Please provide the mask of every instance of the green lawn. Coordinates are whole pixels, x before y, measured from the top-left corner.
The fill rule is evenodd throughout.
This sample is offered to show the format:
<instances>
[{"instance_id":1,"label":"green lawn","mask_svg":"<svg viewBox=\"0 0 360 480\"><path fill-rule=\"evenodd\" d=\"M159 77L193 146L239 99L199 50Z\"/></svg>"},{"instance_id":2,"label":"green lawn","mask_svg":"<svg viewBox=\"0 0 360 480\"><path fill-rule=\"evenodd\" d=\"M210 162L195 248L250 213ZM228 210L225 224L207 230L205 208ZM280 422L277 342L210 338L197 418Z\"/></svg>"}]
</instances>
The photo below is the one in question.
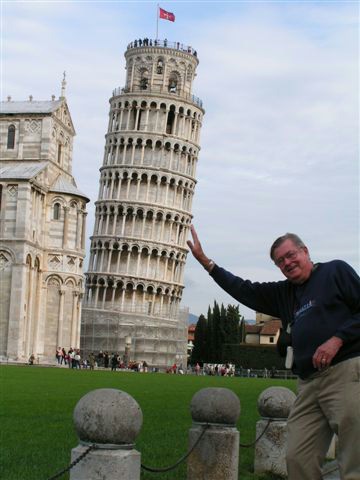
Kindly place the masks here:
<instances>
[{"instance_id":1,"label":"green lawn","mask_svg":"<svg viewBox=\"0 0 360 480\"><path fill-rule=\"evenodd\" d=\"M199 390L206 387L226 387L237 393L241 403L241 413L238 425L241 443L250 443L255 438L255 423L259 417L256 406L258 396L267 387L277 385L295 389L295 381L249 378L236 378L127 373L106 371L72 370L65 368L53 368L21 366L0 366L1 408L1 433L0 478L4 480L45 480L64 468L70 463L70 450L78 444L72 421L72 412L77 402L85 393L98 388L118 388L132 395L141 406L144 417L143 427L135 445L142 455L142 463L152 467L163 467L172 464L187 451L188 433L191 423L189 407L192 396ZM275 477L261 477L252 473L254 448L240 449L240 480L270 479ZM186 480L186 465L181 465L177 470L164 474L143 473L141 479ZM62 479L68 479L68 475L64 475Z\"/></svg>"}]
</instances>

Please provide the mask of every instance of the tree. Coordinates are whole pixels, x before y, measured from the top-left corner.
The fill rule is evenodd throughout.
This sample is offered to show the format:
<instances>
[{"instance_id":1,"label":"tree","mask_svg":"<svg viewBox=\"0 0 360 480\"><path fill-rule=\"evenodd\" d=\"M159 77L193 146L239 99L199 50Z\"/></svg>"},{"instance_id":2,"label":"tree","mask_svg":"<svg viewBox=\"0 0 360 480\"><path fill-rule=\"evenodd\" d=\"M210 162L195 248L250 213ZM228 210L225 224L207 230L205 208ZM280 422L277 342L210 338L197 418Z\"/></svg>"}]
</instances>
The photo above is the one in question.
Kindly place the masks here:
<instances>
[{"instance_id":1,"label":"tree","mask_svg":"<svg viewBox=\"0 0 360 480\"><path fill-rule=\"evenodd\" d=\"M244 319L239 312L239 306L229 305L225 308L222 303L220 308L218 303L214 301L213 310L209 305L206 319L204 315L200 315L199 320L196 326L194 337L194 346L191 357L191 364L199 362L214 363L221 363L224 361L231 361L232 359L228 357L228 345L240 344L243 338L245 325Z\"/></svg>"},{"instance_id":2,"label":"tree","mask_svg":"<svg viewBox=\"0 0 360 480\"><path fill-rule=\"evenodd\" d=\"M207 320L207 337L206 354L205 361L208 362L212 362L213 353L214 347L214 331L213 314L210 306L208 307Z\"/></svg>"},{"instance_id":3,"label":"tree","mask_svg":"<svg viewBox=\"0 0 360 480\"><path fill-rule=\"evenodd\" d=\"M194 345L191 356L190 363L195 364L199 362L203 363L206 359L207 355L207 331L208 327L206 318L201 314L196 325L194 336Z\"/></svg>"},{"instance_id":4,"label":"tree","mask_svg":"<svg viewBox=\"0 0 360 480\"><path fill-rule=\"evenodd\" d=\"M221 328L221 314L219 306L215 300L214 305L212 313L212 332L211 330L212 339L210 345L210 350L209 354L210 362L215 363L220 362L221 354L222 341Z\"/></svg>"},{"instance_id":5,"label":"tree","mask_svg":"<svg viewBox=\"0 0 360 480\"><path fill-rule=\"evenodd\" d=\"M240 340L239 338L240 343L245 343L246 338L245 321L244 317L241 318L240 327Z\"/></svg>"}]
</instances>

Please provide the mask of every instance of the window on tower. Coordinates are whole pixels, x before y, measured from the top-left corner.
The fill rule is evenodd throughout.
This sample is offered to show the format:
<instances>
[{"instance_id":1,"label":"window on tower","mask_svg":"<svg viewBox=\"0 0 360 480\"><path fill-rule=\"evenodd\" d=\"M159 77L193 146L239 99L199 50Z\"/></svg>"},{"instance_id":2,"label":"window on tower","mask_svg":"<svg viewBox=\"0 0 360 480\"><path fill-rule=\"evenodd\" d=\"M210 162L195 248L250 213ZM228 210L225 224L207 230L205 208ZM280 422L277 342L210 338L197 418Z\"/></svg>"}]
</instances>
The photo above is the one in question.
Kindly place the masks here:
<instances>
[{"instance_id":1,"label":"window on tower","mask_svg":"<svg viewBox=\"0 0 360 480\"><path fill-rule=\"evenodd\" d=\"M159 59L157 63L157 74L162 74L163 72L163 63L162 59Z\"/></svg>"},{"instance_id":2,"label":"window on tower","mask_svg":"<svg viewBox=\"0 0 360 480\"><path fill-rule=\"evenodd\" d=\"M58 164L61 164L62 147L62 146L63 145L59 144L58 145L57 160Z\"/></svg>"},{"instance_id":3,"label":"window on tower","mask_svg":"<svg viewBox=\"0 0 360 480\"><path fill-rule=\"evenodd\" d=\"M14 149L15 145L15 127L14 125L10 125L8 128L7 147L7 149Z\"/></svg>"},{"instance_id":4,"label":"window on tower","mask_svg":"<svg viewBox=\"0 0 360 480\"><path fill-rule=\"evenodd\" d=\"M55 203L53 209L53 219L55 220L59 220L60 218L60 207L61 209L60 203Z\"/></svg>"},{"instance_id":5,"label":"window on tower","mask_svg":"<svg viewBox=\"0 0 360 480\"><path fill-rule=\"evenodd\" d=\"M170 79L169 86L169 92L172 93L176 93L177 89L177 84L175 80L173 78L171 81Z\"/></svg>"},{"instance_id":6,"label":"window on tower","mask_svg":"<svg viewBox=\"0 0 360 480\"><path fill-rule=\"evenodd\" d=\"M140 81L140 89L142 90L146 90L148 87L148 79L145 77L143 77Z\"/></svg>"},{"instance_id":7,"label":"window on tower","mask_svg":"<svg viewBox=\"0 0 360 480\"><path fill-rule=\"evenodd\" d=\"M177 93L179 82L179 78L176 72L172 72L169 77L168 90L171 93Z\"/></svg>"}]
</instances>

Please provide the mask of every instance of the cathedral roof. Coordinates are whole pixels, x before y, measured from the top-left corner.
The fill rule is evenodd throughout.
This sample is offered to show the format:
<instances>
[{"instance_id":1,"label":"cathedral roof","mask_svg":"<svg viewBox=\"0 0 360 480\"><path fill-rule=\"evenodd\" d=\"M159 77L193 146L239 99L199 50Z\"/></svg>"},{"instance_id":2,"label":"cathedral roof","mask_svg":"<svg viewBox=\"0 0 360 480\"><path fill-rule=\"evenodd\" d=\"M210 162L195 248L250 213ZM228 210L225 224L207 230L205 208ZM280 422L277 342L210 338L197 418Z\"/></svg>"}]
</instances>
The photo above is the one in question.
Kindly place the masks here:
<instances>
[{"instance_id":1,"label":"cathedral roof","mask_svg":"<svg viewBox=\"0 0 360 480\"><path fill-rule=\"evenodd\" d=\"M47 166L47 162L36 162L20 161L15 162L10 162L0 165L0 178L5 180L6 179L30 179L38 174Z\"/></svg>"},{"instance_id":2,"label":"cathedral roof","mask_svg":"<svg viewBox=\"0 0 360 480\"><path fill-rule=\"evenodd\" d=\"M83 193L72 183L66 180L63 176L59 175L51 186L50 189L51 192L64 193L79 196L85 198L89 202L89 198Z\"/></svg>"},{"instance_id":3,"label":"cathedral roof","mask_svg":"<svg viewBox=\"0 0 360 480\"><path fill-rule=\"evenodd\" d=\"M55 100L53 101L9 101L1 102L0 111L1 114L15 114L28 113L26 114L35 113L51 113L57 110L61 104L63 100Z\"/></svg>"}]
</instances>

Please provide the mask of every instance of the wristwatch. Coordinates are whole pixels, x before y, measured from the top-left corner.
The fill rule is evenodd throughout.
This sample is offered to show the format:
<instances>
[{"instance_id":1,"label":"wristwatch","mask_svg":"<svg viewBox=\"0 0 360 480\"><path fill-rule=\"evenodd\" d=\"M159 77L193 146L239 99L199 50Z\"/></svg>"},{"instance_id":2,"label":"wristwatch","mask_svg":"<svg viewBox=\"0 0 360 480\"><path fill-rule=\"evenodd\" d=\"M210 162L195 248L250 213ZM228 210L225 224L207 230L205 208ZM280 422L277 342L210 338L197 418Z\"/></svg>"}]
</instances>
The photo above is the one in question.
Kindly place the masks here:
<instances>
[{"instance_id":1,"label":"wristwatch","mask_svg":"<svg viewBox=\"0 0 360 480\"><path fill-rule=\"evenodd\" d=\"M204 266L205 270L210 274L213 269L215 265L215 263L211 258L206 266Z\"/></svg>"}]
</instances>

